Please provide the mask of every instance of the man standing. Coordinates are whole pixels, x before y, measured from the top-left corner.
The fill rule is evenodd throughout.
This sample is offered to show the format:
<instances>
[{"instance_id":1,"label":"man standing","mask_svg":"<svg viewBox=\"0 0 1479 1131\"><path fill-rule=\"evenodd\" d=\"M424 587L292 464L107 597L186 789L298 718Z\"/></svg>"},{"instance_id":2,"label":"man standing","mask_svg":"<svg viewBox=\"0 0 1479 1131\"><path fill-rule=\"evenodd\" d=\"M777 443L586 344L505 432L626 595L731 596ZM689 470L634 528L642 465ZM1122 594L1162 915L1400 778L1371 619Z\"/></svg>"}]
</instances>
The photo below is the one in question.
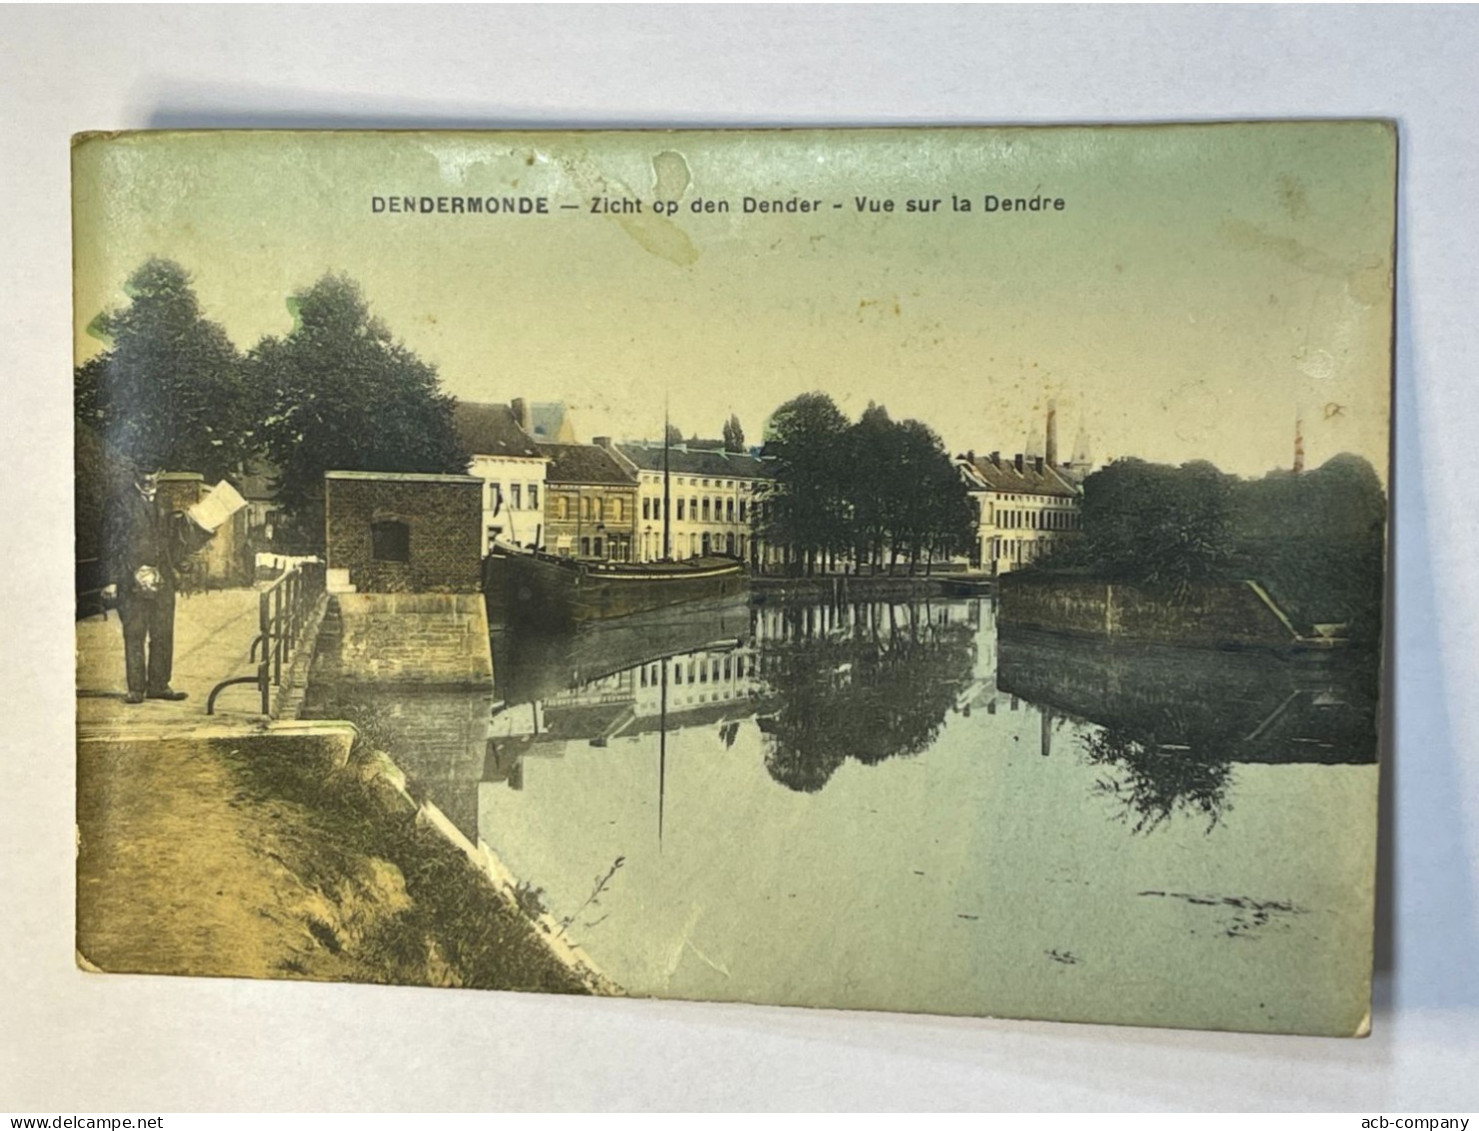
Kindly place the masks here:
<instances>
[{"instance_id":1,"label":"man standing","mask_svg":"<svg viewBox=\"0 0 1479 1131\"><path fill-rule=\"evenodd\" d=\"M176 589L176 563L184 548L180 531L183 515L161 510L157 501L158 473L140 475L132 485L110 499L105 515L105 530L109 586L104 590L105 598L116 599L124 640L127 686L126 703L137 704L147 698L174 701L185 700L186 693L170 688Z\"/></svg>"}]
</instances>

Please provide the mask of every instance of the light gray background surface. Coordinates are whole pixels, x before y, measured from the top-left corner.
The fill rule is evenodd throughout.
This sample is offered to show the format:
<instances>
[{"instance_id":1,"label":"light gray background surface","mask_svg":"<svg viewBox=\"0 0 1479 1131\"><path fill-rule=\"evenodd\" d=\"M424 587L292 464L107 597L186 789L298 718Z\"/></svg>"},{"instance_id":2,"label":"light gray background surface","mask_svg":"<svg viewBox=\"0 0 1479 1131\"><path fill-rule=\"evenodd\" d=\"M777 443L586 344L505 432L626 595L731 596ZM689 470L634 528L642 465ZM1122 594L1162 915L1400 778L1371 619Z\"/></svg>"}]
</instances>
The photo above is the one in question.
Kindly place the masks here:
<instances>
[{"instance_id":1,"label":"light gray background surface","mask_svg":"<svg viewBox=\"0 0 1479 1131\"><path fill-rule=\"evenodd\" d=\"M568 1108L1245 1108L1439 1112L1479 1108L1479 936L1475 910L1479 805L1479 598L1475 594L1479 339L1479 132L1471 68L1479 53L1479 15L1473 8L903 8L659 7L198 9L0 7L0 434L7 512L0 687L8 709L0 824L0 1109L41 1111ZM467 992L83 975L72 966L73 823L68 135L86 129L207 126L602 126L1085 122L1355 115L1396 117L1402 129L1395 504L1394 692L1375 1035L1366 1041L1337 1041Z\"/></svg>"}]
</instances>

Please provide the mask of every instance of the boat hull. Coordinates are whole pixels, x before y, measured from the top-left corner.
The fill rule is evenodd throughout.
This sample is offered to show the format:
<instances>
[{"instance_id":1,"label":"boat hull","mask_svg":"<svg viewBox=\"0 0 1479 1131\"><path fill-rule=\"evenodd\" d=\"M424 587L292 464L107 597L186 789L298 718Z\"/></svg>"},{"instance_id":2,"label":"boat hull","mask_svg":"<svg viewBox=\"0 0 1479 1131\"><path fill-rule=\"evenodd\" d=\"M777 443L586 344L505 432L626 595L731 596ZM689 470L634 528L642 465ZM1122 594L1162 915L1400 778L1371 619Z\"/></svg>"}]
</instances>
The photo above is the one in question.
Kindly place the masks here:
<instances>
[{"instance_id":1,"label":"boat hull","mask_svg":"<svg viewBox=\"0 0 1479 1131\"><path fill-rule=\"evenodd\" d=\"M490 555L484 562L484 591L488 606L490 623L559 628L590 621L608 619L692 601L741 595L747 592L747 574L741 562L705 558L696 563L596 566L522 554Z\"/></svg>"}]
</instances>

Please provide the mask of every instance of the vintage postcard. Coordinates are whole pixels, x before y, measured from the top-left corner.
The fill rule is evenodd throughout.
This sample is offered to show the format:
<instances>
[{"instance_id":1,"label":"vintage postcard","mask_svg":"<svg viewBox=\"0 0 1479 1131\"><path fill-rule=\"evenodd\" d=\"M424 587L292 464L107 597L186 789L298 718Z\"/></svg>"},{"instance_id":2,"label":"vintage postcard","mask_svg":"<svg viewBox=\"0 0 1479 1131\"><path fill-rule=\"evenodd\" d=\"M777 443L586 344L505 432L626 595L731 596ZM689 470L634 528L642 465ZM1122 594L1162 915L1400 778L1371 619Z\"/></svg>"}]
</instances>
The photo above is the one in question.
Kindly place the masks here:
<instances>
[{"instance_id":1,"label":"vintage postcard","mask_svg":"<svg viewBox=\"0 0 1479 1131\"><path fill-rule=\"evenodd\" d=\"M1320 121L1114 127L567 133L205 131L82 135L74 140L79 964L97 971L358 981L1338 1035L1369 1027L1393 306L1396 133L1390 122Z\"/></svg>"}]
</instances>

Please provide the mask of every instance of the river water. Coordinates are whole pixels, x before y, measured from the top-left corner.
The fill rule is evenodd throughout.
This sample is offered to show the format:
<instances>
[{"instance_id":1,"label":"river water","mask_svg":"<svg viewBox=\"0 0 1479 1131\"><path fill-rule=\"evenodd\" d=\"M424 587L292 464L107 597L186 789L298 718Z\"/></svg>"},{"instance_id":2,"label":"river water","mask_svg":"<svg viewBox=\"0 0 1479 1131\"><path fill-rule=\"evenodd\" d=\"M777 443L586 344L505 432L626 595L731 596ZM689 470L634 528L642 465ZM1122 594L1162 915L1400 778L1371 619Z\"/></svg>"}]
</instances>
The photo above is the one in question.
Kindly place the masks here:
<instances>
[{"instance_id":1,"label":"river water","mask_svg":"<svg viewBox=\"0 0 1479 1131\"><path fill-rule=\"evenodd\" d=\"M951 1013L1350 1034L1367 1011L1376 797L1374 665L1168 649L1108 649L1052 637L999 635L988 598L904 603L702 604L548 639L494 632L496 687L473 798L465 781L447 804L527 882L595 964L633 994Z\"/></svg>"}]
</instances>

